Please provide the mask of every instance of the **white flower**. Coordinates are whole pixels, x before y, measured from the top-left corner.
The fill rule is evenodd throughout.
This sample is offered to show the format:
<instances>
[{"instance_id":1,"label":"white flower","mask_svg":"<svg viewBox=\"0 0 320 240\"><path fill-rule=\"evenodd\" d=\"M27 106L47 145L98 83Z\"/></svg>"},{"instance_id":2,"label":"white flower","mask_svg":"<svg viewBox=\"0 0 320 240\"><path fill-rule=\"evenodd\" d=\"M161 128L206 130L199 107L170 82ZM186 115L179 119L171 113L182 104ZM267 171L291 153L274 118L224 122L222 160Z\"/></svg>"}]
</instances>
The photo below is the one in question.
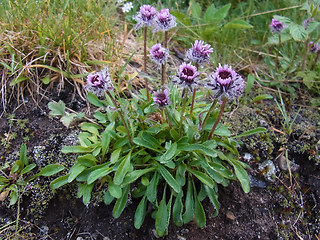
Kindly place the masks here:
<instances>
[{"instance_id":1,"label":"white flower","mask_svg":"<svg viewBox=\"0 0 320 240\"><path fill-rule=\"evenodd\" d=\"M132 2L128 2L124 4L122 8L123 13L129 12L133 7L133 6Z\"/></svg>"},{"instance_id":2,"label":"white flower","mask_svg":"<svg viewBox=\"0 0 320 240\"><path fill-rule=\"evenodd\" d=\"M120 4L124 1L122 0L117 0L117 3Z\"/></svg>"}]
</instances>

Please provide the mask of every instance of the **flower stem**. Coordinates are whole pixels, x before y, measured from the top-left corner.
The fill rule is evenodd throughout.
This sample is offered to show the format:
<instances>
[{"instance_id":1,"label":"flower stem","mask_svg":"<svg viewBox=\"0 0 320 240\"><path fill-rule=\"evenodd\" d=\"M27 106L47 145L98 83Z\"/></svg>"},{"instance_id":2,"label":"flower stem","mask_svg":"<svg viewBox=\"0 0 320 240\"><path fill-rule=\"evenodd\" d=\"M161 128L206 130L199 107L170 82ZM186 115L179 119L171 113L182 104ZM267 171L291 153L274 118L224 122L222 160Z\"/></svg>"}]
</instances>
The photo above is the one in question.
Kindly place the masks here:
<instances>
[{"instance_id":1,"label":"flower stem","mask_svg":"<svg viewBox=\"0 0 320 240\"><path fill-rule=\"evenodd\" d=\"M208 141L209 140L211 139L214 132L218 124L221 119L223 113L227 100L227 98L224 98L222 103L220 107L220 111L218 116L214 124L210 133L208 137Z\"/></svg>"},{"instance_id":2,"label":"flower stem","mask_svg":"<svg viewBox=\"0 0 320 240\"><path fill-rule=\"evenodd\" d=\"M190 114L191 115L193 111L195 99L196 93L196 88L193 89L192 101L191 105Z\"/></svg>"},{"instance_id":3,"label":"flower stem","mask_svg":"<svg viewBox=\"0 0 320 240\"><path fill-rule=\"evenodd\" d=\"M281 44L281 35L279 32L278 37L279 41L278 44L278 48L276 52L276 57L275 70L277 71L279 67L279 55Z\"/></svg>"},{"instance_id":4,"label":"flower stem","mask_svg":"<svg viewBox=\"0 0 320 240\"><path fill-rule=\"evenodd\" d=\"M188 88L184 88L182 93L183 97L182 102L182 108L180 116L179 131L180 136L182 132L181 132L183 127L182 125L184 114L185 112L188 94Z\"/></svg>"},{"instance_id":5,"label":"flower stem","mask_svg":"<svg viewBox=\"0 0 320 240\"><path fill-rule=\"evenodd\" d=\"M164 48L167 48L168 46L168 33L166 30L165 32L164 35L165 33L164 38Z\"/></svg>"},{"instance_id":6,"label":"flower stem","mask_svg":"<svg viewBox=\"0 0 320 240\"><path fill-rule=\"evenodd\" d=\"M190 114L191 115L193 111L195 98L196 94L196 88L193 89L192 101L191 105ZM195 65L198 71L199 68L199 64L197 62Z\"/></svg>"},{"instance_id":7,"label":"flower stem","mask_svg":"<svg viewBox=\"0 0 320 240\"><path fill-rule=\"evenodd\" d=\"M146 67L147 59L147 45L146 47L147 39L147 26L145 26L144 29L144 72L147 73L147 65ZM150 99L149 95L148 82L147 78L145 78L145 84L147 99L148 102Z\"/></svg>"},{"instance_id":8,"label":"flower stem","mask_svg":"<svg viewBox=\"0 0 320 240\"><path fill-rule=\"evenodd\" d=\"M162 64L161 75L161 82L162 90L164 90L165 81L165 77L166 73L165 74L166 68L166 63L164 63Z\"/></svg>"},{"instance_id":9,"label":"flower stem","mask_svg":"<svg viewBox=\"0 0 320 240\"><path fill-rule=\"evenodd\" d=\"M172 129L172 124L168 116L168 114L169 116L168 111L166 107L164 108L163 109L163 114L165 117L166 121L169 125L169 128Z\"/></svg>"},{"instance_id":10,"label":"flower stem","mask_svg":"<svg viewBox=\"0 0 320 240\"><path fill-rule=\"evenodd\" d=\"M204 128L206 123L209 118L209 117L215 106L218 100L216 99L215 99L212 104L209 110L208 111L206 116L202 124L202 128Z\"/></svg>"},{"instance_id":11,"label":"flower stem","mask_svg":"<svg viewBox=\"0 0 320 240\"><path fill-rule=\"evenodd\" d=\"M126 122L122 113L121 108L118 103L113 97L109 91L106 92L109 97L115 106L115 107L119 109L119 111L118 111L121 121L124 126L126 130L129 141L132 146L133 144L132 139L130 133L129 128L128 130L128 126Z\"/></svg>"},{"instance_id":12,"label":"flower stem","mask_svg":"<svg viewBox=\"0 0 320 240\"><path fill-rule=\"evenodd\" d=\"M320 52L320 51L317 51L317 54L315 59L311 68L311 70L314 70L316 64L319 58Z\"/></svg>"}]
</instances>

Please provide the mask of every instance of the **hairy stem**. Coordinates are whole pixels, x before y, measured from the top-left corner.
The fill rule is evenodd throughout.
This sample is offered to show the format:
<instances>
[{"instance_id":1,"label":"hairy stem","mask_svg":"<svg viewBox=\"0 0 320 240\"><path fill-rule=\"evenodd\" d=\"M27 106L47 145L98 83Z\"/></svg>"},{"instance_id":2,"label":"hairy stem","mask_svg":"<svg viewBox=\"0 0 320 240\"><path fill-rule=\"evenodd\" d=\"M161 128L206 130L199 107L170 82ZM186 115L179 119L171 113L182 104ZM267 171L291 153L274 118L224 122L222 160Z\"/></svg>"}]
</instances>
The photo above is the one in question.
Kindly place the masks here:
<instances>
[{"instance_id":1,"label":"hairy stem","mask_svg":"<svg viewBox=\"0 0 320 240\"><path fill-rule=\"evenodd\" d=\"M107 93L109 97L115 106L115 107L119 109L119 111L118 111L121 121L124 126L126 130L129 141L132 146L133 144L132 139L130 133L129 128L128 130L128 126L125 120L123 115L122 110L118 103L113 97L109 91L107 91Z\"/></svg>"},{"instance_id":2,"label":"hairy stem","mask_svg":"<svg viewBox=\"0 0 320 240\"><path fill-rule=\"evenodd\" d=\"M204 128L206 123L209 118L209 117L215 106L218 100L216 99L215 99L212 104L206 115L206 116L202 124L202 128Z\"/></svg>"},{"instance_id":3,"label":"hairy stem","mask_svg":"<svg viewBox=\"0 0 320 240\"><path fill-rule=\"evenodd\" d=\"M163 114L165 117L166 121L169 125L169 128L172 129L172 124L168 116L169 115L168 112L167 108L165 106L163 110Z\"/></svg>"},{"instance_id":4,"label":"hairy stem","mask_svg":"<svg viewBox=\"0 0 320 240\"><path fill-rule=\"evenodd\" d=\"M146 65L147 61L147 26L145 26L144 29L144 72L147 73L147 63ZM147 78L145 78L145 84L147 99L148 102L150 99L149 95L148 82Z\"/></svg>"},{"instance_id":5,"label":"hairy stem","mask_svg":"<svg viewBox=\"0 0 320 240\"><path fill-rule=\"evenodd\" d=\"M222 103L220 107L220 111L218 116L214 124L210 133L208 137L208 141L209 140L211 139L214 132L217 126L220 121L225 107L227 100L227 98L224 98Z\"/></svg>"},{"instance_id":6,"label":"hairy stem","mask_svg":"<svg viewBox=\"0 0 320 240\"><path fill-rule=\"evenodd\" d=\"M314 70L316 64L319 58L320 52L320 51L317 51L317 54L315 59L311 68L311 70Z\"/></svg>"},{"instance_id":7,"label":"hairy stem","mask_svg":"<svg viewBox=\"0 0 320 240\"><path fill-rule=\"evenodd\" d=\"M179 131L180 137L182 133L183 123L182 125L184 114L185 114L187 99L188 101L188 88L184 88L182 93L183 97L182 102L182 108L180 116Z\"/></svg>"},{"instance_id":8,"label":"hairy stem","mask_svg":"<svg viewBox=\"0 0 320 240\"><path fill-rule=\"evenodd\" d=\"M191 105L190 114L191 115L193 111L195 99L196 93L196 88L193 89L192 101Z\"/></svg>"},{"instance_id":9,"label":"hairy stem","mask_svg":"<svg viewBox=\"0 0 320 240\"><path fill-rule=\"evenodd\" d=\"M166 63L163 63L161 67L161 84L163 91L164 89L165 81L166 75L165 77L166 73L165 70L166 72Z\"/></svg>"}]
</instances>

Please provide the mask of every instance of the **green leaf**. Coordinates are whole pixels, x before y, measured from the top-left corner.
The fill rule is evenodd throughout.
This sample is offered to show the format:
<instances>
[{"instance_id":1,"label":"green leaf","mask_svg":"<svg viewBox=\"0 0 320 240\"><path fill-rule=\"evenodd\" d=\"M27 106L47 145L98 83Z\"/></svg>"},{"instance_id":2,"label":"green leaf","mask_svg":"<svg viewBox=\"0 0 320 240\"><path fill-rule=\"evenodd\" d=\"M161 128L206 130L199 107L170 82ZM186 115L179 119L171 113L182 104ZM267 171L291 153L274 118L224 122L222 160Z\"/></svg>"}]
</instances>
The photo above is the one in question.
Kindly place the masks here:
<instances>
[{"instance_id":1,"label":"green leaf","mask_svg":"<svg viewBox=\"0 0 320 240\"><path fill-rule=\"evenodd\" d=\"M194 212L197 225L201 228L204 228L206 224L206 218L204 210L202 205L197 195L196 189L194 184L193 182L194 192L194 201L195 199L194 206Z\"/></svg>"},{"instance_id":2,"label":"green leaf","mask_svg":"<svg viewBox=\"0 0 320 240\"><path fill-rule=\"evenodd\" d=\"M63 116L65 113L65 108L66 108L64 103L61 99L58 103L54 102L50 102L48 103L48 107L51 111L49 113L50 116Z\"/></svg>"},{"instance_id":3,"label":"green leaf","mask_svg":"<svg viewBox=\"0 0 320 240\"><path fill-rule=\"evenodd\" d=\"M59 164L52 164L48 165L42 169L40 171L37 175L44 176L51 176L63 170L65 167Z\"/></svg>"},{"instance_id":4,"label":"green leaf","mask_svg":"<svg viewBox=\"0 0 320 240\"><path fill-rule=\"evenodd\" d=\"M32 164L28 165L22 170L20 174L22 175L27 173L31 171L32 169L36 167L36 164Z\"/></svg>"},{"instance_id":5,"label":"green leaf","mask_svg":"<svg viewBox=\"0 0 320 240\"><path fill-rule=\"evenodd\" d=\"M143 169L137 170L135 170L127 174L124 179L122 183L123 187L124 186L131 183L135 181L140 177L145 174L156 169L156 167L152 167L150 168Z\"/></svg>"},{"instance_id":6,"label":"green leaf","mask_svg":"<svg viewBox=\"0 0 320 240\"><path fill-rule=\"evenodd\" d=\"M254 78L256 77L251 74L249 74L247 78L247 82L245 92L246 96L247 95L249 94L253 86L256 79Z\"/></svg>"},{"instance_id":7,"label":"green leaf","mask_svg":"<svg viewBox=\"0 0 320 240\"><path fill-rule=\"evenodd\" d=\"M16 173L20 170L18 169L22 169L24 167L23 163L19 160L17 160L11 170L11 173Z\"/></svg>"},{"instance_id":8,"label":"green leaf","mask_svg":"<svg viewBox=\"0 0 320 240\"><path fill-rule=\"evenodd\" d=\"M222 176L229 179L235 179L235 177L233 173L228 169L224 167L221 163L213 162L214 161L209 161L208 164L209 167L218 173Z\"/></svg>"},{"instance_id":9,"label":"green leaf","mask_svg":"<svg viewBox=\"0 0 320 240\"><path fill-rule=\"evenodd\" d=\"M253 129L240 134L232 137L231 138L247 137L248 136L256 134L268 132L267 131L264 127L259 127L254 129Z\"/></svg>"},{"instance_id":10,"label":"green leaf","mask_svg":"<svg viewBox=\"0 0 320 240\"><path fill-rule=\"evenodd\" d=\"M317 77L317 73L314 71L301 71L297 73L297 76L303 78L303 83L306 85L309 90L312 89L315 83L314 83Z\"/></svg>"},{"instance_id":11,"label":"green leaf","mask_svg":"<svg viewBox=\"0 0 320 240\"><path fill-rule=\"evenodd\" d=\"M181 191L181 187L178 182L174 179L170 172L164 167L162 165L158 165L158 169L160 173L165 180L175 192L179 193Z\"/></svg>"},{"instance_id":12,"label":"green leaf","mask_svg":"<svg viewBox=\"0 0 320 240\"><path fill-rule=\"evenodd\" d=\"M50 83L50 77L48 76L45 77L40 80L45 84L46 84L46 85Z\"/></svg>"},{"instance_id":13,"label":"green leaf","mask_svg":"<svg viewBox=\"0 0 320 240\"><path fill-rule=\"evenodd\" d=\"M157 152L160 152L158 148L157 150L157 146L155 146L151 143L144 139L140 137L137 137L133 139L133 142L138 145L144 147L148 148L149 149L153 150Z\"/></svg>"},{"instance_id":14,"label":"green leaf","mask_svg":"<svg viewBox=\"0 0 320 240\"><path fill-rule=\"evenodd\" d=\"M92 189L93 189L94 184L90 184L82 183L84 184L80 184L78 190L77 197L80 198L82 197L83 199L83 203L86 205L90 202Z\"/></svg>"},{"instance_id":15,"label":"green leaf","mask_svg":"<svg viewBox=\"0 0 320 240\"><path fill-rule=\"evenodd\" d=\"M98 120L99 120L99 123L106 123L107 121L107 116L99 111L98 111L94 113L94 117Z\"/></svg>"},{"instance_id":16,"label":"green leaf","mask_svg":"<svg viewBox=\"0 0 320 240\"><path fill-rule=\"evenodd\" d=\"M308 35L317 29L318 29L318 28L320 24L320 23L315 21L311 21L310 23L309 21L309 25L307 29L306 30Z\"/></svg>"},{"instance_id":17,"label":"green leaf","mask_svg":"<svg viewBox=\"0 0 320 240\"><path fill-rule=\"evenodd\" d=\"M222 7L214 12L214 14L210 15L208 20L207 23L218 23L222 21L228 14L229 10L231 6L230 2L229 4L227 4Z\"/></svg>"},{"instance_id":18,"label":"green leaf","mask_svg":"<svg viewBox=\"0 0 320 240\"><path fill-rule=\"evenodd\" d=\"M108 190L113 197L116 198L120 198L122 195L122 190L120 186L116 185L111 181L110 181L108 185Z\"/></svg>"},{"instance_id":19,"label":"green leaf","mask_svg":"<svg viewBox=\"0 0 320 240\"><path fill-rule=\"evenodd\" d=\"M128 199L128 195L130 187L129 185L125 187L123 191L122 196L118 199L117 200L114 206L113 211L113 217L116 218L120 217L121 214L126 206L127 201Z\"/></svg>"},{"instance_id":20,"label":"green leaf","mask_svg":"<svg viewBox=\"0 0 320 240\"><path fill-rule=\"evenodd\" d=\"M304 40L307 38L308 34L304 27L301 25L293 23L289 24L289 30L291 35L293 39L297 41Z\"/></svg>"},{"instance_id":21,"label":"green leaf","mask_svg":"<svg viewBox=\"0 0 320 240\"><path fill-rule=\"evenodd\" d=\"M110 193L109 191L105 191L104 196L104 202L107 206L108 205L114 200L114 198Z\"/></svg>"},{"instance_id":22,"label":"green leaf","mask_svg":"<svg viewBox=\"0 0 320 240\"><path fill-rule=\"evenodd\" d=\"M106 150L108 150L111 139L109 132L109 131L111 131L106 129L102 134L101 144L102 148L102 157L104 157L106 152L109 152Z\"/></svg>"},{"instance_id":23,"label":"green leaf","mask_svg":"<svg viewBox=\"0 0 320 240\"><path fill-rule=\"evenodd\" d=\"M92 154L87 154L82 156L81 156L77 158L77 162L84 166L89 167L95 166L98 161Z\"/></svg>"},{"instance_id":24,"label":"green leaf","mask_svg":"<svg viewBox=\"0 0 320 240\"><path fill-rule=\"evenodd\" d=\"M214 181L218 183L222 183L224 180L223 176L220 175L222 174L220 174L212 167L206 162L204 162L203 161L202 166L207 172Z\"/></svg>"},{"instance_id":25,"label":"green leaf","mask_svg":"<svg viewBox=\"0 0 320 240\"><path fill-rule=\"evenodd\" d=\"M275 34L271 36L268 39L268 40L267 44L272 45L278 45L279 43L279 38L278 34ZM286 33L281 33L281 43L287 42L287 41L292 39L292 36L290 34Z\"/></svg>"},{"instance_id":26,"label":"green leaf","mask_svg":"<svg viewBox=\"0 0 320 240\"><path fill-rule=\"evenodd\" d=\"M213 150L201 144L179 144L178 146L178 150L191 152L196 151L198 151L209 156L213 157L217 157L217 153Z\"/></svg>"},{"instance_id":27,"label":"green leaf","mask_svg":"<svg viewBox=\"0 0 320 240\"><path fill-rule=\"evenodd\" d=\"M127 154L127 155L122 161L119 166L114 176L114 178L113 180L116 185L120 185L123 181L124 178L128 171L129 171L130 167L131 151Z\"/></svg>"},{"instance_id":28,"label":"green leaf","mask_svg":"<svg viewBox=\"0 0 320 240\"><path fill-rule=\"evenodd\" d=\"M160 158L159 162L163 164L165 164L171 160L177 153L178 155L177 148L177 143L172 143L174 144L171 144L169 148L167 150Z\"/></svg>"},{"instance_id":29,"label":"green leaf","mask_svg":"<svg viewBox=\"0 0 320 240\"><path fill-rule=\"evenodd\" d=\"M15 204L17 202L18 198L18 193L15 191L11 191L10 197L10 201L9 205L11 206Z\"/></svg>"},{"instance_id":30,"label":"green leaf","mask_svg":"<svg viewBox=\"0 0 320 240\"><path fill-rule=\"evenodd\" d=\"M28 161L27 154L26 156L27 147L26 149L26 144L23 143L21 146L20 151L20 161L25 165L23 166L27 166L29 162Z\"/></svg>"},{"instance_id":31,"label":"green leaf","mask_svg":"<svg viewBox=\"0 0 320 240\"><path fill-rule=\"evenodd\" d=\"M136 229L140 229L143 223L145 218L146 212L147 203L146 196L144 196L141 200L138 206L137 207L134 217L134 225Z\"/></svg>"},{"instance_id":32,"label":"green leaf","mask_svg":"<svg viewBox=\"0 0 320 240\"><path fill-rule=\"evenodd\" d=\"M83 131L87 131L93 134L93 135L97 135L98 137L99 133L99 126L95 124L86 122L85 122L81 124L81 128Z\"/></svg>"},{"instance_id":33,"label":"green leaf","mask_svg":"<svg viewBox=\"0 0 320 240\"><path fill-rule=\"evenodd\" d=\"M249 177L247 173L243 167L237 164L233 164L234 170L235 168L235 173L237 177L241 184L242 188L245 193L249 193L250 191L250 181Z\"/></svg>"},{"instance_id":34,"label":"green leaf","mask_svg":"<svg viewBox=\"0 0 320 240\"><path fill-rule=\"evenodd\" d=\"M98 97L92 93L90 92L88 92L87 96L87 100L92 104L97 107L101 107L105 106L102 101L100 101Z\"/></svg>"},{"instance_id":35,"label":"green leaf","mask_svg":"<svg viewBox=\"0 0 320 240\"><path fill-rule=\"evenodd\" d=\"M212 179L206 174L197 170L192 169L188 167L187 166L187 171L194 175L196 177L203 183L210 187L211 189L214 185L214 183Z\"/></svg>"},{"instance_id":36,"label":"green leaf","mask_svg":"<svg viewBox=\"0 0 320 240\"><path fill-rule=\"evenodd\" d=\"M118 161L120 153L121 153L122 149L123 148L120 148L116 149L116 150L112 152L110 160L111 163L116 163Z\"/></svg>"},{"instance_id":37,"label":"green leaf","mask_svg":"<svg viewBox=\"0 0 320 240\"><path fill-rule=\"evenodd\" d=\"M253 28L253 26L247 22L243 20L231 20L233 21L229 22L225 25L224 24L224 28L229 29L248 29Z\"/></svg>"},{"instance_id":38,"label":"green leaf","mask_svg":"<svg viewBox=\"0 0 320 240\"><path fill-rule=\"evenodd\" d=\"M228 128L228 127L222 125L218 125L217 129L215 129L214 134L220 136L224 136L228 137L232 134L231 133Z\"/></svg>"},{"instance_id":39,"label":"green leaf","mask_svg":"<svg viewBox=\"0 0 320 240\"><path fill-rule=\"evenodd\" d=\"M76 177L84 171L87 167L82 165L83 164L77 163L71 167L69 171L68 183L72 182Z\"/></svg>"},{"instance_id":40,"label":"green leaf","mask_svg":"<svg viewBox=\"0 0 320 240\"><path fill-rule=\"evenodd\" d=\"M157 149L161 148L160 142L157 139L147 132L144 131L137 137L133 139L133 142L138 145L154 150L159 152L159 150Z\"/></svg>"},{"instance_id":41,"label":"green leaf","mask_svg":"<svg viewBox=\"0 0 320 240\"><path fill-rule=\"evenodd\" d=\"M13 86L24 81L29 79L29 78L22 75L20 75L20 76L14 79L10 82L10 86Z\"/></svg>"},{"instance_id":42,"label":"green leaf","mask_svg":"<svg viewBox=\"0 0 320 240\"><path fill-rule=\"evenodd\" d=\"M194 1L190 1L189 8L190 11L191 9L191 16L196 19L198 19L196 20L200 19L202 10L201 7L202 6L198 3Z\"/></svg>"},{"instance_id":43,"label":"green leaf","mask_svg":"<svg viewBox=\"0 0 320 240\"><path fill-rule=\"evenodd\" d=\"M169 216L168 210L165 199L165 193L164 196L160 202L160 204L157 211L156 216L155 224L156 230L158 236L161 237L165 235L167 231L169 223L168 220L168 214Z\"/></svg>"},{"instance_id":44,"label":"green leaf","mask_svg":"<svg viewBox=\"0 0 320 240\"><path fill-rule=\"evenodd\" d=\"M174 203L173 207L172 216L174 224L180 227L183 225L182 213L183 209L183 204L182 199L183 195L183 191L181 191L177 196Z\"/></svg>"},{"instance_id":45,"label":"green leaf","mask_svg":"<svg viewBox=\"0 0 320 240\"><path fill-rule=\"evenodd\" d=\"M206 185L203 185L207 194L207 197L208 195L210 201L215 208L216 210L215 216L219 215L218 214L218 213L220 206L218 199L218 195L216 191L214 189L210 188Z\"/></svg>"},{"instance_id":46,"label":"green leaf","mask_svg":"<svg viewBox=\"0 0 320 240\"><path fill-rule=\"evenodd\" d=\"M188 180L188 182L187 193L185 201L185 211L182 217L183 219L184 224L186 224L190 222L193 218L194 212L194 207L193 190L192 181L190 177Z\"/></svg>"},{"instance_id":47,"label":"green leaf","mask_svg":"<svg viewBox=\"0 0 320 240\"><path fill-rule=\"evenodd\" d=\"M187 16L181 12L174 11L170 11L171 14L176 17L176 18L182 25L189 26L191 25L191 22L188 16Z\"/></svg>"},{"instance_id":48,"label":"green leaf","mask_svg":"<svg viewBox=\"0 0 320 240\"><path fill-rule=\"evenodd\" d=\"M185 177L186 165L184 164L180 164L177 169L176 174L176 178L177 182L181 185L179 186L184 186L186 181Z\"/></svg>"},{"instance_id":49,"label":"green leaf","mask_svg":"<svg viewBox=\"0 0 320 240\"><path fill-rule=\"evenodd\" d=\"M113 171L113 169L114 168L105 166L102 168L100 168L93 171L89 174L87 179L87 183L90 184L94 183L97 179L101 178L107 175Z\"/></svg>"},{"instance_id":50,"label":"green leaf","mask_svg":"<svg viewBox=\"0 0 320 240\"><path fill-rule=\"evenodd\" d=\"M92 148L80 146L63 146L62 151L61 149L62 153L68 154L66 153L83 153L92 152Z\"/></svg>"},{"instance_id":51,"label":"green leaf","mask_svg":"<svg viewBox=\"0 0 320 240\"><path fill-rule=\"evenodd\" d=\"M215 7L216 6L212 3L207 9L204 14L203 19L205 23L210 23L210 20L217 10Z\"/></svg>"},{"instance_id":52,"label":"green leaf","mask_svg":"<svg viewBox=\"0 0 320 240\"><path fill-rule=\"evenodd\" d=\"M273 99L273 96L268 94L263 94L256 96L252 101L253 103L256 102L263 100L269 99Z\"/></svg>"},{"instance_id":53,"label":"green leaf","mask_svg":"<svg viewBox=\"0 0 320 240\"><path fill-rule=\"evenodd\" d=\"M77 114L73 113L69 114L67 114L61 117L60 121L65 125L63 126L69 127L73 120L76 118Z\"/></svg>"},{"instance_id":54,"label":"green leaf","mask_svg":"<svg viewBox=\"0 0 320 240\"><path fill-rule=\"evenodd\" d=\"M68 179L69 175L64 175L62 176L61 176L57 178L50 183L50 188L53 190L57 189L62 186L68 183Z\"/></svg>"},{"instance_id":55,"label":"green leaf","mask_svg":"<svg viewBox=\"0 0 320 240\"><path fill-rule=\"evenodd\" d=\"M148 186L146 192L147 199L152 203L154 203L156 201L157 197L157 188L159 180L159 174L156 172L153 176L151 180L149 185Z\"/></svg>"}]
</instances>

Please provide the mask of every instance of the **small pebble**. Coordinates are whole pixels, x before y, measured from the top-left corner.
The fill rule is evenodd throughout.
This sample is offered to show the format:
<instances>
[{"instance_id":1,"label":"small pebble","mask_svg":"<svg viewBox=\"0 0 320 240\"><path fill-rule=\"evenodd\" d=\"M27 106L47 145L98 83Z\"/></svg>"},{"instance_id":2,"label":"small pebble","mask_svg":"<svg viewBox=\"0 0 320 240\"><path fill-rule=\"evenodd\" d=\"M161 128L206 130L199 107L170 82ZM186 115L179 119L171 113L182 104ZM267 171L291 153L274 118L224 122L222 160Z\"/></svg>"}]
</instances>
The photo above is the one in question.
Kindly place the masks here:
<instances>
[{"instance_id":1,"label":"small pebble","mask_svg":"<svg viewBox=\"0 0 320 240\"><path fill-rule=\"evenodd\" d=\"M288 171L288 166L286 157L282 155L278 158L279 168L284 171ZM295 171L299 170L300 166L297 164L289 160L288 159L289 163L290 171L293 172L297 172Z\"/></svg>"},{"instance_id":2,"label":"small pebble","mask_svg":"<svg viewBox=\"0 0 320 240\"><path fill-rule=\"evenodd\" d=\"M269 181L274 182L274 179L272 178L276 173L276 168L274 164L271 160L267 160L260 164L258 168L260 172L265 178L265 179Z\"/></svg>"},{"instance_id":3,"label":"small pebble","mask_svg":"<svg viewBox=\"0 0 320 240\"><path fill-rule=\"evenodd\" d=\"M226 213L226 218L232 221L234 221L236 218L233 212L229 211Z\"/></svg>"},{"instance_id":4,"label":"small pebble","mask_svg":"<svg viewBox=\"0 0 320 240\"><path fill-rule=\"evenodd\" d=\"M244 153L243 159L249 162L250 161L253 159L253 155L249 153Z\"/></svg>"},{"instance_id":5,"label":"small pebble","mask_svg":"<svg viewBox=\"0 0 320 240\"><path fill-rule=\"evenodd\" d=\"M177 239L180 240L185 240L187 239L181 236L177 235Z\"/></svg>"}]
</instances>

